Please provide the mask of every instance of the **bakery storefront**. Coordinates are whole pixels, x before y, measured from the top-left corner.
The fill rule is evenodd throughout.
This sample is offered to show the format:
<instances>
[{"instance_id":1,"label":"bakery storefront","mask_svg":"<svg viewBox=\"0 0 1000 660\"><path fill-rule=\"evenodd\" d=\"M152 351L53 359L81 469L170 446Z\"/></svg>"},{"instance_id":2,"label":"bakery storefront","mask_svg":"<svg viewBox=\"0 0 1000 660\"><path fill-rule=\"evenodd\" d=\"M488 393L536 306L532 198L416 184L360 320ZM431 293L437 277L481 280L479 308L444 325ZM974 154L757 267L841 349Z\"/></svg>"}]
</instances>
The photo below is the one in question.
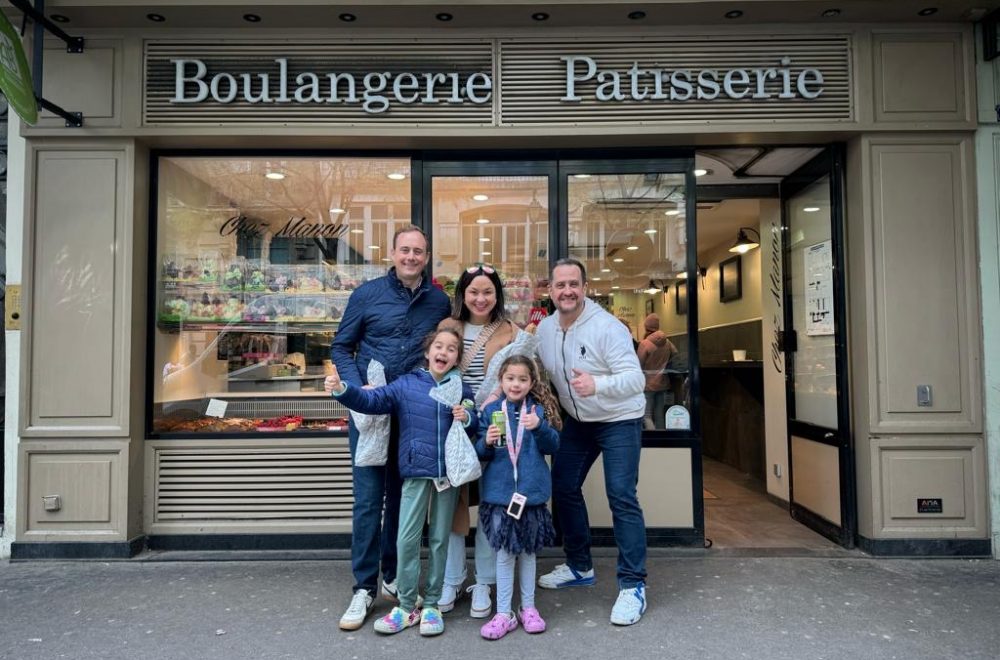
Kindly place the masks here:
<instances>
[{"instance_id":1,"label":"bakery storefront","mask_svg":"<svg viewBox=\"0 0 1000 660\"><path fill-rule=\"evenodd\" d=\"M10 147L23 155L23 323L19 333L17 422L8 419L8 443L16 443L15 500L5 537L14 557L129 556L141 548L345 548L350 537L352 494L345 409L321 391L331 344L352 290L388 269L394 231L416 223L431 239L430 277L450 295L464 267L490 263L503 275L507 312L524 328L546 315L548 266L569 255L587 264L591 296L630 327L637 342L657 328L677 347L659 391L650 393L639 487L651 544L702 546L711 513L708 461L750 472L786 519L835 543L877 552L988 554L973 173L975 36L966 23L808 24L548 30L383 30L268 27L266 17L251 29L183 29L138 18L123 28L77 23L85 52L70 54L58 39L45 40L45 93L85 118L79 128L47 112ZM613 543L599 462L585 487L596 541ZM910 351L926 342L937 348L917 366Z\"/></svg>"}]
</instances>

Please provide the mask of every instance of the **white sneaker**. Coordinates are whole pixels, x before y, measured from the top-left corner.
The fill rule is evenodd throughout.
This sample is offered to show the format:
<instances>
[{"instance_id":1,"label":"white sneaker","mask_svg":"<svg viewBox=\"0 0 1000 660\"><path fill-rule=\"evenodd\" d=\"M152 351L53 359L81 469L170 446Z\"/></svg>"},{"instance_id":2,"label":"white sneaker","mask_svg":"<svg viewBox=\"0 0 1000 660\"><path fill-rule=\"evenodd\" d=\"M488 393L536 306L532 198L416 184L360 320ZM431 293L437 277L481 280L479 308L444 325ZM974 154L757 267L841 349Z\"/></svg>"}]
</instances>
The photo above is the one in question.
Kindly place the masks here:
<instances>
[{"instance_id":1,"label":"white sneaker","mask_svg":"<svg viewBox=\"0 0 1000 660\"><path fill-rule=\"evenodd\" d=\"M339 628L343 630L357 630L362 626L366 617L373 607L374 603L374 597L365 589L359 589L353 596L349 606L341 618L339 624Z\"/></svg>"},{"instance_id":2,"label":"white sneaker","mask_svg":"<svg viewBox=\"0 0 1000 660\"><path fill-rule=\"evenodd\" d=\"M644 583L639 583L635 587L621 589L611 612L610 620L612 624L623 626L631 625L638 622L646 610L647 605L645 587Z\"/></svg>"},{"instance_id":3,"label":"white sneaker","mask_svg":"<svg viewBox=\"0 0 1000 660\"><path fill-rule=\"evenodd\" d=\"M442 594L438 603L438 608L443 614L453 610L456 602L462 592L462 585L456 585L444 584L442 588Z\"/></svg>"},{"instance_id":4,"label":"white sneaker","mask_svg":"<svg viewBox=\"0 0 1000 660\"><path fill-rule=\"evenodd\" d=\"M566 564L560 564L549 573L542 575L538 580L538 585L543 588L550 589L557 589L575 586L587 586L595 584L595 574L593 569L586 571L577 571L573 569Z\"/></svg>"},{"instance_id":5,"label":"white sneaker","mask_svg":"<svg viewBox=\"0 0 1000 660\"><path fill-rule=\"evenodd\" d=\"M384 598L394 603L399 603L397 584L395 580L391 582L382 581L381 593ZM415 609L421 608L423 603L423 597L418 593L415 604Z\"/></svg>"},{"instance_id":6,"label":"white sneaker","mask_svg":"<svg viewBox=\"0 0 1000 660\"><path fill-rule=\"evenodd\" d=\"M473 618L485 618L489 616L492 610L491 591L490 585L477 583L470 586L466 591L472 594L470 610L470 616Z\"/></svg>"}]
</instances>

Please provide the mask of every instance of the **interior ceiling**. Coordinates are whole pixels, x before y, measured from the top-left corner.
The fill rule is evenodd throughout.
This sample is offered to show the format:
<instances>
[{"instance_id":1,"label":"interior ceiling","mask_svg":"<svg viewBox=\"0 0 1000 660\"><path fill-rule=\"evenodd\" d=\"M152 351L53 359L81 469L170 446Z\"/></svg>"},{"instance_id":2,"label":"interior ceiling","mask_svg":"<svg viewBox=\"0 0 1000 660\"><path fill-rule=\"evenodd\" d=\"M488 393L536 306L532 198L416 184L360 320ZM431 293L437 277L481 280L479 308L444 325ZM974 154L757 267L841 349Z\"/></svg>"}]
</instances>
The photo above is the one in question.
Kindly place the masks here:
<instances>
[{"instance_id":1,"label":"interior ceiling","mask_svg":"<svg viewBox=\"0 0 1000 660\"><path fill-rule=\"evenodd\" d=\"M73 27L138 27L168 30L172 28L341 28L351 32L371 28L435 28L584 27L611 28L675 26L680 24L737 26L746 24L822 22L826 24L909 22L973 22L1000 6L1000 0L745 0L663 0L656 2L621 3L604 0L578 0L531 2L519 0L487 3L443 3L407 0L337 3L320 0L279 1L244 3L233 0L206 2L199 0L160 0L154 3L130 0L49 0L46 4L47 15L58 14L70 20L63 24L70 32ZM155 12L165 20L156 23L146 15ZM348 23L338 17L347 12L356 18ZM938 10L924 17L918 13L929 7ZM261 19L252 23L243 18L250 13ZM444 22L437 16L443 12L453 16ZM4 9L11 17L19 13L9 6ZM540 12L548 15L543 21L532 17ZM741 12L737 18L725 17L733 12Z\"/></svg>"}]
</instances>

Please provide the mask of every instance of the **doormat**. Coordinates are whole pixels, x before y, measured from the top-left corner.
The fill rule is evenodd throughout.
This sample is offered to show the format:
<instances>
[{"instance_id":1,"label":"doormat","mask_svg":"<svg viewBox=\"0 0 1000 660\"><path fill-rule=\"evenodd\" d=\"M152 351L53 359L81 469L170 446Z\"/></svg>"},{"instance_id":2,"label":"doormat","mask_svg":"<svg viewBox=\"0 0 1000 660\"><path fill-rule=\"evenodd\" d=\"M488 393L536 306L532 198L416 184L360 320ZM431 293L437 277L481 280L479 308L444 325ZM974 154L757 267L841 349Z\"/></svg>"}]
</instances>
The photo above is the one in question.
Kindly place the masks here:
<instances>
[{"instance_id":1,"label":"doormat","mask_svg":"<svg viewBox=\"0 0 1000 660\"><path fill-rule=\"evenodd\" d=\"M703 498L706 499L719 499L716 495L712 493L708 490L703 488Z\"/></svg>"}]
</instances>

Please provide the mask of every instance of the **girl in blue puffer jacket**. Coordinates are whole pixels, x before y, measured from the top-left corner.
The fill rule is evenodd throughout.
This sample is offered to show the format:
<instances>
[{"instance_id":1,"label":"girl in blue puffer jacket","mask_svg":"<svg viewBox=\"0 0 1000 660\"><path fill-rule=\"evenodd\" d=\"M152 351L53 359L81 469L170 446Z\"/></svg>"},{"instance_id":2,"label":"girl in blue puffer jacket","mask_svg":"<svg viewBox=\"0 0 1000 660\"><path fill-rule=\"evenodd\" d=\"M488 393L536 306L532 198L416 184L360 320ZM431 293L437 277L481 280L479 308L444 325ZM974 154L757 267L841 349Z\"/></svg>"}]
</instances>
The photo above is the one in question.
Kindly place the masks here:
<instances>
[{"instance_id":1,"label":"girl in blue puffer jacket","mask_svg":"<svg viewBox=\"0 0 1000 660\"><path fill-rule=\"evenodd\" d=\"M429 636L443 633L444 625L438 605L442 590L449 533L459 490L451 487L446 475L444 444L453 420L459 420L474 439L478 425L478 418L461 404L449 408L430 396L432 390L453 379L462 379L457 366L462 356L463 340L456 330L449 328L434 331L426 337L423 350L428 366L403 375L385 386L374 388L358 388L341 381L336 372L326 378L325 388L348 408L367 414L395 414L400 424L399 469L403 481L397 542L397 572L399 605L373 624L376 632L390 634L398 632L419 622L421 635ZM428 579L423 609L417 608L421 531L430 510ZM472 390L466 384L463 388L463 399L473 399Z\"/></svg>"},{"instance_id":2,"label":"girl in blue puffer jacket","mask_svg":"<svg viewBox=\"0 0 1000 660\"><path fill-rule=\"evenodd\" d=\"M557 402L545 383L540 380L538 367L533 359L514 354L502 363L499 372L503 398L485 406L481 414L480 436L476 444L477 454L487 462L483 475L479 522L489 543L497 553L497 614L480 629L485 639L497 640L518 627L519 620L528 634L544 632L546 625L534 604L535 557L538 550L553 544L555 533L551 515L546 505L551 495L551 475L544 454L553 455L558 448L561 423ZM520 574L520 610L516 616L512 607L515 562Z\"/></svg>"}]
</instances>

